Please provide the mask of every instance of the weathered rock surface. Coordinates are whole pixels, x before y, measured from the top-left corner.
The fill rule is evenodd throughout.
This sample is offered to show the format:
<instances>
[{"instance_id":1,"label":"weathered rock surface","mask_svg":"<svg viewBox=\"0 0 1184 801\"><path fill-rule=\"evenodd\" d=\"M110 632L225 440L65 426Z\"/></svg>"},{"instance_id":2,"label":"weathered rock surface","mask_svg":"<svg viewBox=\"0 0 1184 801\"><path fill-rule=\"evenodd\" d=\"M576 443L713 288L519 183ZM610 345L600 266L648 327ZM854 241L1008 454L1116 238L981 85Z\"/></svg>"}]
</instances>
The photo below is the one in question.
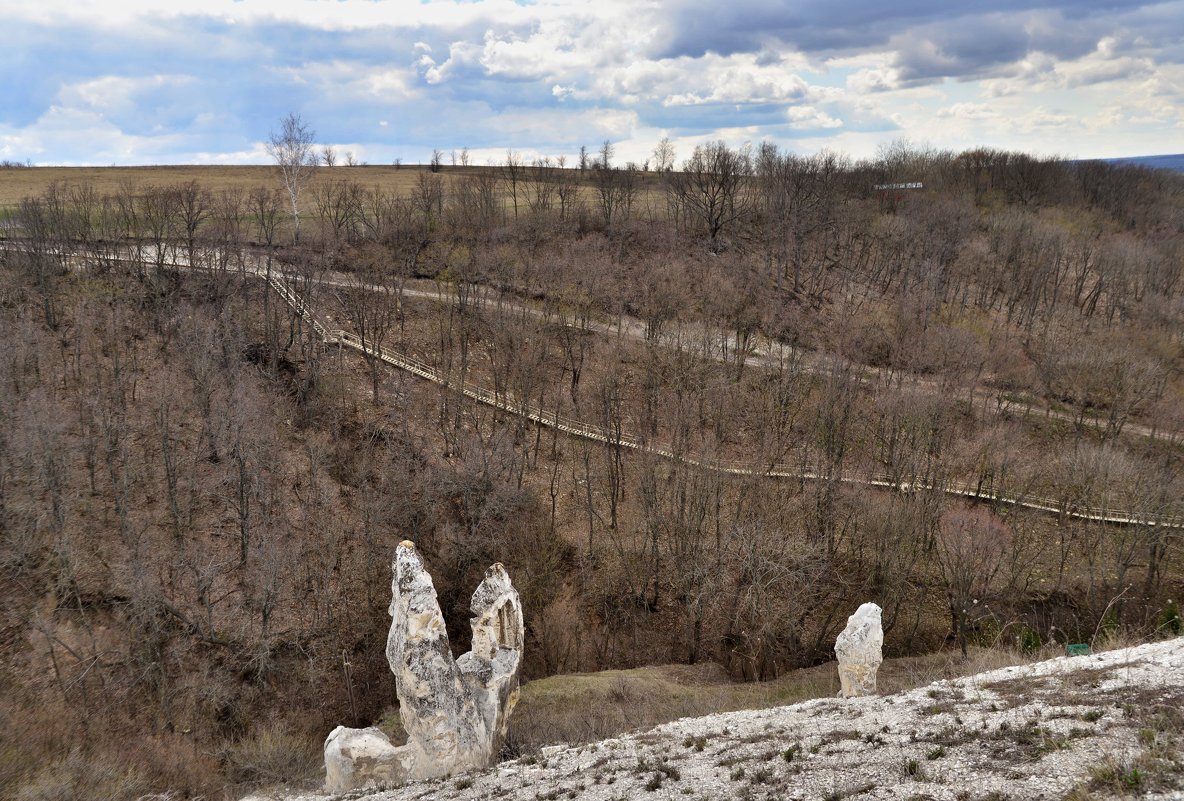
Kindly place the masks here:
<instances>
[{"instance_id":1,"label":"weathered rock surface","mask_svg":"<svg viewBox=\"0 0 1184 801\"><path fill-rule=\"evenodd\" d=\"M386 734L377 728L355 729L339 726L327 738L324 751L326 775L325 787L334 791L371 784L396 785L406 781L410 773L410 755L405 748L398 748L392 744Z\"/></svg>"},{"instance_id":2,"label":"weathered rock surface","mask_svg":"<svg viewBox=\"0 0 1184 801\"><path fill-rule=\"evenodd\" d=\"M375 784L398 784L405 781L431 778L488 766L503 743L510 713L517 701L524 628L520 600L502 564L491 565L471 601L472 650L454 661L432 580L413 544L405 540L397 547L393 566L392 599L389 610L392 618L386 653L395 679L402 723L409 736L407 745L395 747L379 730L338 727L325 742L326 790L338 792Z\"/></svg>"},{"instance_id":3,"label":"weathered rock surface","mask_svg":"<svg viewBox=\"0 0 1184 801\"><path fill-rule=\"evenodd\" d=\"M883 632L881 618L881 608L874 603L863 603L849 619L847 626L838 636L835 646L841 687L840 695L847 698L875 695L877 672L882 661Z\"/></svg>"}]
</instances>

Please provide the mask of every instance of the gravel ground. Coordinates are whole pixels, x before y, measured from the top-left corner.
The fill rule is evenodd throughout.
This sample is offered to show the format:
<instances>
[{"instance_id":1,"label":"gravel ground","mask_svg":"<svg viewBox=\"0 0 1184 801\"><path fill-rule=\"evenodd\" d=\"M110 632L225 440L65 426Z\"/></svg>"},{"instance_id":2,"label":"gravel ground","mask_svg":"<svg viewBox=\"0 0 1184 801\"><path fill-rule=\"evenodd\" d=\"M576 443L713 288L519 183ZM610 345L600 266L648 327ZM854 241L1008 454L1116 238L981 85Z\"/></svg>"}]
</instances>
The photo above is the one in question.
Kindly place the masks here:
<instances>
[{"instance_id":1,"label":"gravel ground","mask_svg":"<svg viewBox=\"0 0 1184 801\"><path fill-rule=\"evenodd\" d=\"M330 798L382 801L413 799L511 799L527 801L669 799L949 799L957 801L1019 799L1184 798L1184 637L1090 656L1066 657L937 683L902 694L849 700L821 699L784 707L683 719L647 731L578 747L560 746L483 771L381 791L358 791L342 796L255 796L293 801L323 801Z\"/></svg>"}]
</instances>

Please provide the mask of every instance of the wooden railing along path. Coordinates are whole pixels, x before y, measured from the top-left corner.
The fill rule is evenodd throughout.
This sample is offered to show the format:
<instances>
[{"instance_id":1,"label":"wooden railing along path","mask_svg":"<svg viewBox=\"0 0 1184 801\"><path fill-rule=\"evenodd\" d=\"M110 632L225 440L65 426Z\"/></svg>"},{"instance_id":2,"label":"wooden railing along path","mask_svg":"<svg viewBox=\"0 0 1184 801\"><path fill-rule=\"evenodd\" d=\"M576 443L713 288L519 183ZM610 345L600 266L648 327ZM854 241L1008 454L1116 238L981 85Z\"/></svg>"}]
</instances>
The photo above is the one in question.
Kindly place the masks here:
<instances>
[{"instance_id":1,"label":"wooden railing along path","mask_svg":"<svg viewBox=\"0 0 1184 801\"><path fill-rule=\"evenodd\" d=\"M460 393L473 400L574 436L682 462L689 465L730 475L813 481L828 481L879 488L898 492L937 491L978 501L1015 506L1064 517L1114 524L1179 529L1184 528L1184 515L1148 513L1103 507L1068 505L1056 498L1034 495L1008 495L962 482L906 482L881 473L868 476L828 475L818 470L782 464L755 466L750 463L704 460L650 444L628 435L617 435L601 427L567 417L541 407L467 383L458 385L433 367L408 356L382 347L364 346L359 336L340 329L330 329L324 325L277 271L269 271L256 265L245 268L247 273L264 278L288 305L310 324L323 341L377 356L384 363ZM18 243L6 242L4 248L20 247ZM202 269L188 265L175 264L171 266Z\"/></svg>"},{"instance_id":2,"label":"wooden railing along path","mask_svg":"<svg viewBox=\"0 0 1184 801\"><path fill-rule=\"evenodd\" d=\"M847 475L829 476L817 470L782 464L755 466L749 463L704 460L647 443L626 434L617 435L602 427L568 417L535 404L518 400L508 393L497 393L467 382L457 383L433 367L412 357L383 347L365 343L355 334L341 329L329 330L278 274L272 274L267 280L280 296L313 327L324 341L376 357L384 363L456 392L479 403L528 419L538 424L574 436L681 462L696 467L736 476L822 481L826 480L903 492L934 490L978 501L1014 506L1065 517L1122 525L1137 525L1177 529L1184 528L1184 516L1154 514L1100 507L1066 505L1054 498L1030 495L1012 496L962 482L941 483L900 481L884 474L873 474L867 477Z\"/></svg>"}]
</instances>

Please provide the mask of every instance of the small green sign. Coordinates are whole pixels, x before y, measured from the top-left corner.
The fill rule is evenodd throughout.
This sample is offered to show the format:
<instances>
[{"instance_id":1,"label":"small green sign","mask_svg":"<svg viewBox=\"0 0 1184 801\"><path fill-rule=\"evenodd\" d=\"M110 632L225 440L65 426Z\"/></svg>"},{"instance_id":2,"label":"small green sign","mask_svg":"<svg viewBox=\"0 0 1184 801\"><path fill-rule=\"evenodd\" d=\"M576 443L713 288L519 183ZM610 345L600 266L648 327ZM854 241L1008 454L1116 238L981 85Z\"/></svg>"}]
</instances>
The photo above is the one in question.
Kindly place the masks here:
<instances>
[{"instance_id":1,"label":"small green sign","mask_svg":"<svg viewBox=\"0 0 1184 801\"><path fill-rule=\"evenodd\" d=\"M1090 646L1086 643L1075 643L1066 645L1066 654L1069 656L1082 656L1090 654Z\"/></svg>"}]
</instances>

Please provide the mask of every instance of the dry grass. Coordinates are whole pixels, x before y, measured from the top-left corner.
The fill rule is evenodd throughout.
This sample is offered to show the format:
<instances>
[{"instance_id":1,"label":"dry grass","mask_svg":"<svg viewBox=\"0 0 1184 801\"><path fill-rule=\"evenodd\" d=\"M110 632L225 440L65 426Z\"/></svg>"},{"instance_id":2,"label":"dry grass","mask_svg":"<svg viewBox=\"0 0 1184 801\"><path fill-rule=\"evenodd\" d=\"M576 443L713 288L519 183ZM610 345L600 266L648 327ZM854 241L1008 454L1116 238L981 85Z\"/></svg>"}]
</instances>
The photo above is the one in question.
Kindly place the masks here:
<instances>
[{"instance_id":1,"label":"dry grass","mask_svg":"<svg viewBox=\"0 0 1184 801\"><path fill-rule=\"evenodd\" d=\"M251 734L236 741L228 747L223 755L227 774L231 781L247 787L283 785L301 785L314 782L323 772L322 742L318 737L295 732L280 723L269 723L258 727Z\"/></svg>"},{"instance_id":2,"label":"dry grass","mask_svg":"<svg viewBox=\"0 0 1184 801\"><path fill-rule=\"evenodd\" d=\"M815 698L834 697L840 688L834 663L789 672L769 682L733 682L717 664L671 665L554 676L530 682L522 688L522 696L510 723L509 747L513 753L530 753L547 744L592 742L683 718L739 710L781 706ZM976 648L964 659L954 651L884 661L879 673L879 690L885 694L900 692L940 680L975 674L1001 667L1034 661L1057 654L1023 654L1012 650Z\"/></svg>"},{"instance_id":3,"label":"dry grass","mask_svg":"<svg viewBox=\"0 0 1184 801\"><path fill-rule=\"evenodd\" d=\"M166 165L133 167L31 167L0 170L0 234L15 219L20 203L24 198L42 196L54 182L71 186L90 185L98 196L116 196L129 182L138 193L149 186L172 186L194 181L215 193L235 187L245 193L257 188L281 189L276 167L268 165L229 166ZM341 181L355 182L367 191L376 189L400 197L415 197L419 193L421 180L430 173L426 165L368 165L355 167L319 167L305 190L300 203L303 215L312 220L315 207L313 197L318 185ZM636 219L652 219L665 213L661 177L652 172L639 174L632 215ZM576 203L583 211L569 211L570 217L596 216L597 196L590 172L576 175ZM446 197L453 195L453 184L467 175L498 168L483 166L457 167L445 166L438 173ZM503 181L500 187L502 213L506 221L510 221L513 207L508 183ZM519 208L524 216L528 215L527 185L519 186ZM290 235L287 221L281 224L281 241Z\"/></svg>"},{"instance_id":4,"label":"dry grass","mask_svg":"<svg viewBox=\"0 0 1184 801\"><path fill-rule=\"evenodd\" d=\"M195 166L177 165L142 167L39 167L4 170L0 174L0 208L16 206L23 197L41 194L52 182L63 182L76 185L86 183L92 184L99 195L115 194L122 184L129 181L138 186L178 184L194 180L214 191L237 186L247 191L258 186L278 189L279 183L275 168L271 166ZM370 188L376 186L402 195L409 194L421 173L427 172L427 168L419 166L394 167L389 165L377 166L320 168L314 179L320 181L349 179ZM458 174L444 169L441 174L447 179Z\"/></svg>"},{"instance_id":5,"label":"dry grass","mask_svg":"<svg viewBox=\"0 0 1184 801\"><path fill-rule=\"evenodd\" d=\"M162 186L195 181L214 192L235 186L247 191L256 187L280 188L276 167L267 165L225 166L164 165L131 167L36 167L0 170L0 212L15 208L24 197L41 195L50 184L58 182L74 185L91 184L99 195L114 195L127 181L139 187L153 185ZM318 168L313 183L344 180L353 181L368 189L376 187L403 197L413 194L421 175L430 172L425 165L367 165L355 167ZM654 202L655 193L661 187L656 173L640 174L638 208ZM467 174L488 170L489 166L458 167L444 166L439 171L447 192L448 184ZM580 194L586 202L593 203L594 193L589 183L580 182ZM519 188L520 205L525 208L525 189ZM510 202L507 189L505 203L508 210Z\"/></svg>"},{"instance_id":6,"label":"dry grass","mask_svg":"<svg viewBox=\"0 0 1184 801\"><path fill-rule=\"evenodd\" d=\"M71 801L75 799L110 799L114 801L139 798L150 790L148 779L138 768L106 755L97 757L85 755L80 749L75 749L64 758L43 766L16 792L15 801Z\"/></svg>"}]
</instances>

